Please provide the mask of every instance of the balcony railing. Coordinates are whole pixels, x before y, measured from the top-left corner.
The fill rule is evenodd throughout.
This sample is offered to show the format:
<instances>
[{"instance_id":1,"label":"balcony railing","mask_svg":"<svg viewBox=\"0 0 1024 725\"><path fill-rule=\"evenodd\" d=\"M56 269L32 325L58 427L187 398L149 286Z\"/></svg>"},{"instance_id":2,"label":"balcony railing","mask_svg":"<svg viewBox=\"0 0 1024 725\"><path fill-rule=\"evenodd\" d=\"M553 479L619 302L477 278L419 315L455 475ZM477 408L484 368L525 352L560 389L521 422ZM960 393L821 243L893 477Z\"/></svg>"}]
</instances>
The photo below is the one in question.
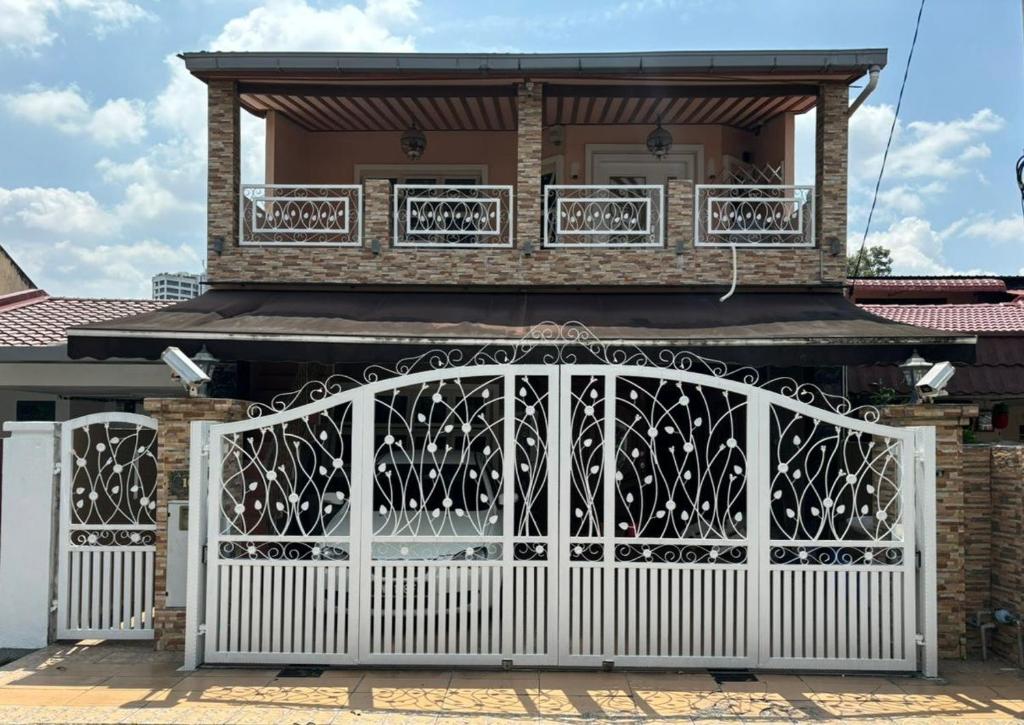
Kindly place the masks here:
<instances>
[{"instance_id":1,"label":"balcony railing","mask_svg":"<svg viewBox=\"0 0 1024 725\"><path fill-rule=\"evenodd\" d=\"M256 245L360 246L362 242L362 187L358 185L305 185L276 184L272 185L242 185L240 210L240 245Z\"/></svg>"},{"instance_id":2,"label":"balcony railing","mask_svg":"<svg viewBox=\"0 0 1024 725\"><path fill-rule=\"evenodd\" d=\"M779 248L814 247L814 195L812 186L772 185L696 185L695 244L699 246L775 247Z\"/></svg>"},{"instance_id":3,"label":"balcony railing","mask_svg":"<svg viewBox=\"0 0 1024 725\"><path fill-rule=\"evenodd\" d=\"M544 193L544 247L664 247L664 188L659 185L548 185Z\"/></svg>"},{"instance_id":4,"label":"balcony railing","mask_svg":"<svg viewBox=\"0 0 1024 725\"><path fill-rule=\"evenodd\" d=\"M394 210L393 227L395 247L494 248L513 247L513 190L511 186L489 185L412 185L398 184L393 188Z\"/></svg>"}]
</instances>

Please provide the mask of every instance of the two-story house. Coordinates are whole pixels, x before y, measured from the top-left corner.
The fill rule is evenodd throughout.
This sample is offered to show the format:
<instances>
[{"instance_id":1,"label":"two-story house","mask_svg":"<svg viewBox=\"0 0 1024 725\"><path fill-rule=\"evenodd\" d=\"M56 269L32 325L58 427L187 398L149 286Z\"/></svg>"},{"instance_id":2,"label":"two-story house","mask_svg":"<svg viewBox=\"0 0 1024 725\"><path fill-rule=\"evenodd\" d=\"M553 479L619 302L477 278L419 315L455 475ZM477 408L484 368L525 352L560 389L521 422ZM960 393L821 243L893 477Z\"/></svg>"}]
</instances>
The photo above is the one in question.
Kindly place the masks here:
<instances>
[{"instance_id":1,"label":"two-story house","mask_svg":"<svg viewBox=\"0 0 1024 725\"><path fill-rule=\"evenodd\" d=\"M887 63L885 50L545 54L187 53L182 61L208 88L209 163L207 256L209 292L153 314L72 330L69 349L75 357L158 357L169 344L221 361L215 385L224 395L258 402L251 419L196 428L192 462L193 540L190 661L708 665L916 669L920 579L916 572L914 435L857 418L842 401L844 365L904 360L915 348L932 360L969 358L970 337L919 329L874 317L846 299L848 121ZM266 120L266 176L260 184L240 183L242 110ZM815 184L795 184L795 117L816 110ZM868 84L851 103L850 86L860 78ZM768 385L781 368L793 379Z\"/></svg>"}]
</instances>

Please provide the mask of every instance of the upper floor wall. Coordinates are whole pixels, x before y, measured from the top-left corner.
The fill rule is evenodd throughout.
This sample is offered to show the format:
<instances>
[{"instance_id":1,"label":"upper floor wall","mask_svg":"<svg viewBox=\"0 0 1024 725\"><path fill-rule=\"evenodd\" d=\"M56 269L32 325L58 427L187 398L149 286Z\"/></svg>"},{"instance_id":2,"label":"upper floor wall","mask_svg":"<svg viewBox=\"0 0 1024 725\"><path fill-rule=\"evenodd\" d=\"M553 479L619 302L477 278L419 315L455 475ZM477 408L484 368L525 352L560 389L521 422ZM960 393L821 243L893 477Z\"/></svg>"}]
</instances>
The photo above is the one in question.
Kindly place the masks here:
<instances>
[{"instance_id":1,"label":"upper floor wall","mask_svg":"<svg viewBox=\"0 0 1024 725\"><path fill-rule=\"evenodd\" d=\"M204 54L186 59L209 86L209 274L211 283L486 285L705 285L840 286L845 277L848 85L877 55L845 65L826 62L816 71L780 71L777 57L774 74L740 70L724 79L707 70L680 78L667 73L565 78L550 70L543 79L485 72L486 78L438 73L381 77L330 83L247 72L195 68L215 57ZM239 182L240 106L266 117L266 183L243 189ZM794 115L816 106L816 186L794 187Z\"/></svg>"}]
</instances>

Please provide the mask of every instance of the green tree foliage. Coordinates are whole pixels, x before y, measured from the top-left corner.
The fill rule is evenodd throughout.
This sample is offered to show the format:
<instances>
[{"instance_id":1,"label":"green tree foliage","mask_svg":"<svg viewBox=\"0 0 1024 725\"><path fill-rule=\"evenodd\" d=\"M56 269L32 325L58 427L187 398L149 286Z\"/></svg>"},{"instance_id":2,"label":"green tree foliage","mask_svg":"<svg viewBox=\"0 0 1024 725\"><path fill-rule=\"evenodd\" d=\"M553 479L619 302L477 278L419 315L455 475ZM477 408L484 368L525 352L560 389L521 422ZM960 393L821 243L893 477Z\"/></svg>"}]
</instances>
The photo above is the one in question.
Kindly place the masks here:
<instances>
[{"instance_id":1,"label":"green tree foliage","mask_svg":"<svg viewBox=\"0 0 1024 725\"><path fill-rule=\"evenodd\" d=\"M847 274L850 278L854 276L863 277L882 277L889 276L892 271L892 259L890 251L882 246L870 246L861 251L862 256L858 270L858 254L849 255L847 261Z\"/></svg>"}]
</instances>

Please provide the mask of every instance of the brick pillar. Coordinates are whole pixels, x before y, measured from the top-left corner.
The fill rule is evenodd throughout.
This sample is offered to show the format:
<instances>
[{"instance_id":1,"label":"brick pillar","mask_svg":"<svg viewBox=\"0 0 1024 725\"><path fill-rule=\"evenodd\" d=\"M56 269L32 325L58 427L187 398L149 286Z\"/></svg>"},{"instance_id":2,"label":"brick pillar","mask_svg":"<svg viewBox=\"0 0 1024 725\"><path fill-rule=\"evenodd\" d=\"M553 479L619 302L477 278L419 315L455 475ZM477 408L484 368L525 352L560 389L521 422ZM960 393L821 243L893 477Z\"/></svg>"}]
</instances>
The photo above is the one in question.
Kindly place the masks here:
<instances>
[{"instance_id":1,"label":"brick pillar","mask_svg":"<svg viewBox=\"0 0 1024 725\"><path fill-rule=\"evenodd\" d=\"M823 281L844 282L846 277L848 136L848 86L844 83L824 83L819 86L819 94L816 113L816 145L815 228L817 244L820 250L822 262L821 272ZM838 240L838 253L832 254L832 239Z\"/></svg>"},{"instance_id":2,"label":"brick pillar","mask_svg":"<svg viewBox=\"0 0 1024 725\"><path fill-rule=\"evenodd\" d=\"M372 241L378 242L381 250L391 248L393 239L391 232L391 206L390 202L391 185L387 179L367 179L363 185L364 196L363 203L364 218L363 223L364 250L370 250Z\"/></svg>"},{"instance_id":3,"label":"brick pillar","mask_svg":"<svg viewBox=\"0 0 1024 725\"><path fill-rule=\"evenodd\" d=\"M227 270L231 267L229 261L236 247L239 235L240 151L240 112L237 86L234 81L210 80L208 84L208 189L207 248L208 270L211 278L216 278L221 267ZM223 251L219 256L214 250L217 238L223 239Z\"/></svg>"},{"instance_id":4,"label":"brick pillar","mask_svg":"<svg viewBox=\"0 0 1024 725\"><path fill-rule=\"evenodd\" d=\"M531 92L525 84L519 86L517 101L517 181L515 190L516 200L516 246L521 247L529 241L536 250L542 243L541 222L541 176L543 155L542 146L543 116L543 96L541 84L533 83Z\"/></svg>"},{"instance_id":5,"label":"brick pillar","mask_svg":"<svg viewBox=\"0 0 1024 725\"><path fill-rule=\"evenodd\" d=\"M887 406L882 408L882 422L895 426L934 426L936 430L936 518L938 613L938 642L939 656L946 658L966 658L966 579L965 560L966 538L965 487L964 483L962 429L977 412L977 406L949 404L945 405Z\"/></svg>"},{"instance_id":6,"label":"brick pillar","mask_svg":"<svg viewBox=\"0 0 1024 725\"><path fill-rule=\"evenodd\" d=\"M991 609L1005 608L1024 615L1024 557L1021 552L1021 543L1024 538L1024 445L997 444L990 447L991 523ZM993 639L993 650L1013 662L1017 661L1018 654L1015 628L1011 626L998 626Z\"/></svg>"},{"instance_id":7,"label":"brick pillar","mask_svg":"<svg viewBox=\"0 0 1024 725\"><path fill-rule=\"evenodd\" d=\"M160 650L179 650L184 649L185 607L167 607L166 576L167 572L168 504L170 500L188 500L187 484L184 491L176 491L172 494L172 479L179 479L184 475L186 483L189 466L190 424L192 420L227 421L245 418L247 403L239 400L206 398L149 398L144 401L145 412L158 421L158 431L156 535L156 548L154 560L154 647Z\"/></svg>"}]
</instances>

